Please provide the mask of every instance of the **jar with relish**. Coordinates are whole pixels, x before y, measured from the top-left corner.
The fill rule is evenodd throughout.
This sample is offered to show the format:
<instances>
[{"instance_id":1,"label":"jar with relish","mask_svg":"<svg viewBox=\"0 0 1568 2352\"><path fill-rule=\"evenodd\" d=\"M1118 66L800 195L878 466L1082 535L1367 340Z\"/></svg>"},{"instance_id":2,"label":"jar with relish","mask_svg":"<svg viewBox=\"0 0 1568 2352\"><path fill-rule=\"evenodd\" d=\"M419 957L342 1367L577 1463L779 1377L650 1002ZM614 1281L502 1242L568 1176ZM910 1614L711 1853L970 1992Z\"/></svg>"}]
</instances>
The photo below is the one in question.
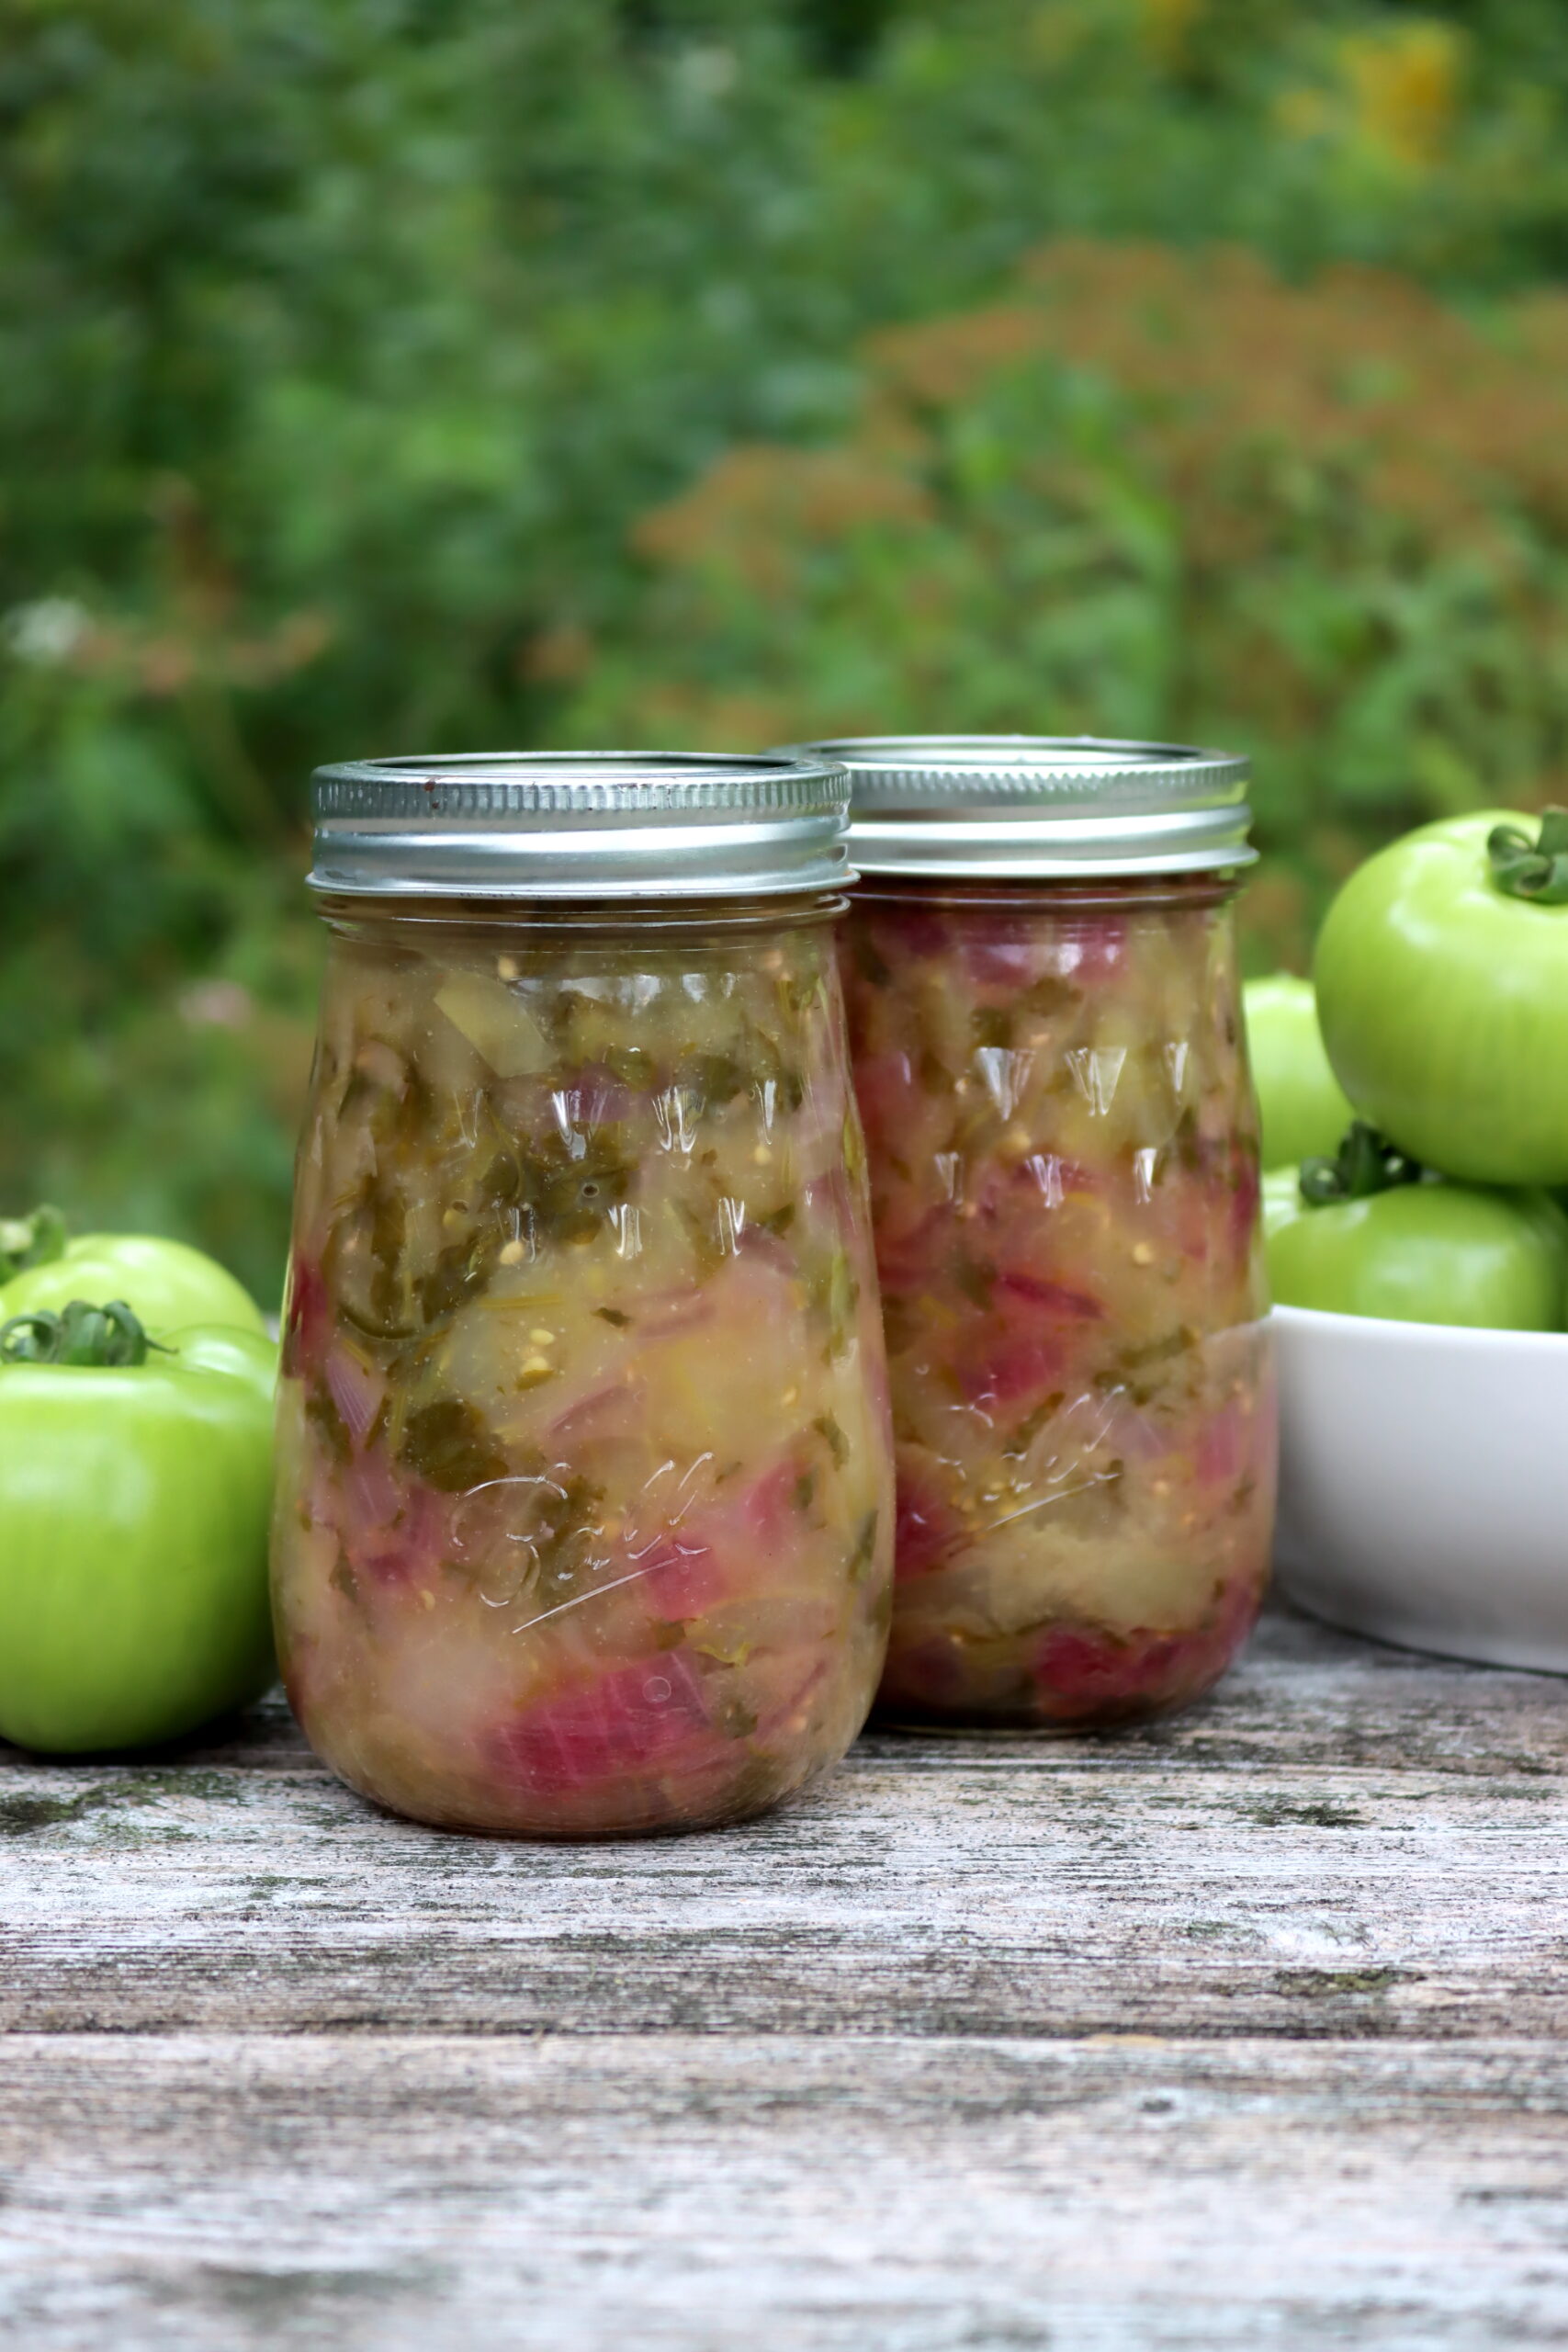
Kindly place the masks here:
<instances>
[{"instance_id":1,"label":"jar with relish","mask_svg":"<svg viewBox=\"0 0 1568 2352\"><path fill-rule=\"evenodd\" d=\"M843 942L855 1079L866 1130L896 1426L898 1507L894 1626L879 1709L908 1723L1072 1730L1134 1721L1189 1702L1223 1674L1251 1626L1266 1580L1275 1492L1275 1404L1260 1241L1258 1129L1242 1023L1233 914L1237 877L1251 859L1242 760L1185 746L1006 738L862 740L812 747L851 769L852 862L862 870Z\"/></svg>"},{"instance_id":2,"label":"jar with relish","mask_svg":"<svg viewBox=\"0 0 1568 2352\"><path fill-rule=\"evenodd\" d=\"M706 1826L751 1815L805 1786L841 1757L868 1712L886 1643L893 1516L890 1435L861 1131L852 1091L833 934L844 877L845 779L829 761L542 754L356 763L317 774L315 892L332 934L314 1078L299 1155L281 1392L273 1593L289 1699L316 1751L352 1786L396 1811L441 1826L538 1838L623 1835Z\"/></svg>"}]
</instances>

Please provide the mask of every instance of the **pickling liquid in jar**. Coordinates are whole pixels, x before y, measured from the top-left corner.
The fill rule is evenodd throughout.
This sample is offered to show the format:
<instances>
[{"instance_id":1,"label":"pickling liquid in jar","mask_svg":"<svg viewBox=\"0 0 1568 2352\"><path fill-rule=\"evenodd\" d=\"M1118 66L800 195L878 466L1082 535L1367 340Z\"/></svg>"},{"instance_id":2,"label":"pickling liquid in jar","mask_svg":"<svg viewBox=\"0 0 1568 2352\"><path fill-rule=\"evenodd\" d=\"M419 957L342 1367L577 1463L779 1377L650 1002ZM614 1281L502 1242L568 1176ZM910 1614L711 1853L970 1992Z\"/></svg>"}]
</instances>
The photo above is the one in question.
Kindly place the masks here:
<instances>
[{"instance_id":1,"label":"pickling liquid in jar","mask_svg":"<svg viewBox=\"0 0 1568 2352\"><path fill-rule=\"evenodd\" d=\"M286 1685L310 1744L350 1785L398 1812L444 1826L534 1837L592 1837L693 1828L744 1819L804 1787L840 1759L867 1714L886 1645L893 1518L890 1432L860 1128L850 1083L828 889L737 902L622 907L323 896L333 938L311 1101L299 1157L280 1412L274 1598Z\"/></svg>"},{"instance_id":2,"label":"pickling liquid in jar","mask_svg":"<svg viewBox=\"0 0 1568 2352\"><path fill-rule=\"evenodd\" d=\"M1229 872L1023 878L869 873L855 893L842 945L856 1080L866 1130L895 1417L898 1507L895 1620L878 1708L903 1723L1073 1730L1134 1722L1191 1702L1221 1676L1251 1629L1267 1580L1275 1500L1276 1408L1260 1235L1258 1130L1241 1017Z\"/></svg>"}]
</instances>

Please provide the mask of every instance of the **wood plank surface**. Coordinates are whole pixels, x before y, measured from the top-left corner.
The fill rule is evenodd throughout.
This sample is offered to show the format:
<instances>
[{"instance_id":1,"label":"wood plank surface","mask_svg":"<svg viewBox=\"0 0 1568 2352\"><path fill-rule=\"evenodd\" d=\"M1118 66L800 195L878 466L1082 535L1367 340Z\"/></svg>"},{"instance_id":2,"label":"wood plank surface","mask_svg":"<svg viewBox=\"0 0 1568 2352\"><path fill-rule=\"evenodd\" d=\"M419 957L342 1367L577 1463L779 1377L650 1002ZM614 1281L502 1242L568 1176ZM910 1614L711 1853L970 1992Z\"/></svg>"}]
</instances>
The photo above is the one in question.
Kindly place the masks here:
<instances>
[{"instance_id":1,"label":"wood plank surface","mask_svg":"<svg viewBox=\"0 0 1568 2352\"><path fill-rule=\"evenodd\" d=\"M1018 2346L1241 2352L1281 2345L1475 2352L1562 2344L1568 2304L1568 2063L1509 2042L1407 2048L1238 2041L1214 2045L691 2036L522 2041L350 2038L15 2041L0 2048L0 2324L26 2352L203 2352L286 2345L339 2352L428 2352L431 2346L678 2347L682 2352L997 2352Z\"/></svg>"},{"instance_id":2,"label":"wood plank surface","mask_svg":"<svg viewBox=\"0 0 1568 2352\"><path fill-rule=\"evenodd\" d=\"M1 1781L0 2027L14 2030L655 2031L1410 2035L1424 2039L1559 2031L1568 1986L1568 1694L1558 1679L1424 1663L1280 1618L1227 1687L1190 1717L1117 1742L873 1738L818 1796L768 1820L720 1836L604 1846L530 1847L446 1836L379 1815L333 1781L276 1711L231 1746L149 1765L8 1764Z\"/></svg>"},{"instance_id":3,"label":"wood plank surface","mask_svg":"<svg viewBox=\"0 0 1568 2352\"><path fill-rule=\"evenodd\" d=\"M527 1848L439 1836L379 1815L331 1781L275 1702L223 1740L153 1759L51 1764L0 1750L0 2335L30 2352L220 2352L254 2347L656 2346L692 2352L994 2352L1338 2345L1469 2352L1568 2342L1568 1683L1412 1658L1277 1613L1223 1690L1187 1719L1110 1742L870 1737L822 1793L774 1819L721 1836L629 1846Z\"/></svg>"}]
</instances>

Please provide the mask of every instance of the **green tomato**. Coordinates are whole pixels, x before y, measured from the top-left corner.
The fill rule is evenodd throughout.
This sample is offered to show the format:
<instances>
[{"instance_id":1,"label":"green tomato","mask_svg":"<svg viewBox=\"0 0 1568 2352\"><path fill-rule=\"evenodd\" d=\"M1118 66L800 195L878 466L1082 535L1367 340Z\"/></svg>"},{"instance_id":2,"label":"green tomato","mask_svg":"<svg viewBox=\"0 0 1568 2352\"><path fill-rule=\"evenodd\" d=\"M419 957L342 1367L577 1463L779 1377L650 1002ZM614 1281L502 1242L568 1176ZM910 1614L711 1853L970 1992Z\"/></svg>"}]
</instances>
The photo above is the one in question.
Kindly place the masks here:
<instances>
[{"instance_id":1,"label":"green tomato","mask_svg":"<svg viewBox=\"0 0 1568 2352\"><path fill-rule=\"evenodd\" d=\"M1407 1183L1364 1197L1315 1204L1287 1198L1282 1177L1268 1179L1264 1211L1269 1273L1275 1303L1411 1322L1501 1329L1561 1330L1568 1309L1568 1219L1544 1193L1488 1192L1439 1182Z\"/></svg>"},{"instance_id":2,"label":"green tomato","mask_svg":"<svg viewBox=\"0 0 1568 2352\"><path fill-rule=\"evenodd\" d=\"M197 1324L219 1325L265 1333L265 1317L243 1286L217 1261L181 1242L143 1235L87 1235L66 1244L61 1255L16 1275L0 1289L0 1322L14 1315L43 1309L58 1311L73 1299L125 1300L154 1338Z\"/></svg>"},{"instance_id":3,"label":"green tomato","mask_svg":"<svg viewBox=\"0 0 1568 2352\"><path fill-rule=\"evenodd\" d=\"M1276 1230L1300 1214L1304 1205L1299 1188L1300 1168L1289 1167L1266 1170L1260 1181L1262 1223L1266 1239Z\"/></svg>"},{"instance_id":4,"label":"green tomato","mask_svg":"<svg viewBox=\"0 0 1568 2352\"><path fill-rule=\"evenodd\" d=\"M265 1332L243 1328L207 1325L176 1331L168 1343L171 1353L177 1354L181 1366L188 1371L209 1371L243 1381L260 1398L269 1418L275 1414L279 1363L279 1345Z\"/></svg>"},{"instance_id":5,"label":"green tomato","mask_svg":"<svg viewBox=\"0 0 1568 2352\"><path fill-rule=\"evenodd\" d=\"M1514 896L1507 864L1489 857L1489 836L1529 826L1524 818L1482 813L1426 826L1375 856L1350 876L1332 904L1318 945L1314 968L1320 1024L1333 1069L1361 1114L1414 1159L1469 1182L1517 1186L1568 1183L1568 898ZM1542 853L1534 870L1568 865L1568 857Z\"/></svg>"},{"instance_id":6,"label":"green tomato","mask_svg":"<svg viewBox=\"0 0 1568 2352\"><path fill-rule=\"evenodd\" d=\"M1260 1111L1262 1161L1265 1170L1294 1166L1309 1157L1333 1153L1354 1114L1331 1069L1319 1029L1314 991L1310 981L1286 973L1247 982L1243 990L1249 1057Z\"/></svg>"},{"instance_id":7,"label":"green tomato","mask_svg":"<svg viewBox=\"0 0 1568 2352\"><path fill-rule=\"evenodd\" d=\"M266 1576L276 1348L254 1331L205 1328L175 1333L168 1352L127 1364L0 1362L0 1736L37 1750L64 1754L169 1740L261 1694L276 1673Z\"/></svg>"}]
</instances>

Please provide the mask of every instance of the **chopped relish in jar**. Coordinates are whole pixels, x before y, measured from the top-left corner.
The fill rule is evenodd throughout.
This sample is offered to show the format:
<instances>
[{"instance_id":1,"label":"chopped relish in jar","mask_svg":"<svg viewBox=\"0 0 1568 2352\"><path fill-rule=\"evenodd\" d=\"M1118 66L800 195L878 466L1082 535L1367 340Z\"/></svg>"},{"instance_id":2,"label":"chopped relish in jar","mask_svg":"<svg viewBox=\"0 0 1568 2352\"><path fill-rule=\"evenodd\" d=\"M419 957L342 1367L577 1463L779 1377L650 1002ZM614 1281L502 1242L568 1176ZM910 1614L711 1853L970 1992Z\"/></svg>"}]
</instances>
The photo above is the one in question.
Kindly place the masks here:
<instances>
[{"instance_id":1,"label":"chopped relish in jar","mask_svg":"<svg viewBox=\"0 0 1568 2352\"><path fill-rule=\"evenodd\" d=\"M1252 1624L1266 1580L1272 1529L1276 1425L1259 1230L1256 1119L1243 1040L1226 883L1201 873L1161 880L904 878L890 857L855 893L843 945L857 1086L865 1124L895 1417L898 1488L896 1608L880 1709L899 1720L1070 1728L1131 1720L1190 1701L1223 1672ZM875 831L863 856L858 826L851 854L876 867Z\"/></svg>"},{"instance_id":2,"label":"chopped relish in jar","mask_svg":"<svg viewBox=\"0 0 1568 2352\"><path fill-rule=\"evenodd\" d=\"M1271 1532L1274 1430L1257 1235L1258 1186L1233 978L1211 910L900 904L863 895L852 913L847 959L860 1096L865 1117L896 1419L899 1498L897 1611L882 1703L895 1713L1065 1724L1145 1713L1191 1697L1215 1678L1249 1626L1262 1591Z\"/></svg>"},{"instance_id":3,"label":"chopped relish in jar","mask_svg":"<svg viewBox=\"0 0 1568 2352\"><path fill-rule=\"evenodd\" d=\"M619 1835L738 1820L797 1790L839 1758L864 1720L886 1646L893 1515L884 1363L864 1190L829 925L815 905L706 917L446 907L418 917L329 899L333 939L310 1119L300 1151L282 1397L274 1590L288 1690L313 1747L352 1784L397 1810L434 1823L527 1835Z\"/></svg>"}]
</instances>

